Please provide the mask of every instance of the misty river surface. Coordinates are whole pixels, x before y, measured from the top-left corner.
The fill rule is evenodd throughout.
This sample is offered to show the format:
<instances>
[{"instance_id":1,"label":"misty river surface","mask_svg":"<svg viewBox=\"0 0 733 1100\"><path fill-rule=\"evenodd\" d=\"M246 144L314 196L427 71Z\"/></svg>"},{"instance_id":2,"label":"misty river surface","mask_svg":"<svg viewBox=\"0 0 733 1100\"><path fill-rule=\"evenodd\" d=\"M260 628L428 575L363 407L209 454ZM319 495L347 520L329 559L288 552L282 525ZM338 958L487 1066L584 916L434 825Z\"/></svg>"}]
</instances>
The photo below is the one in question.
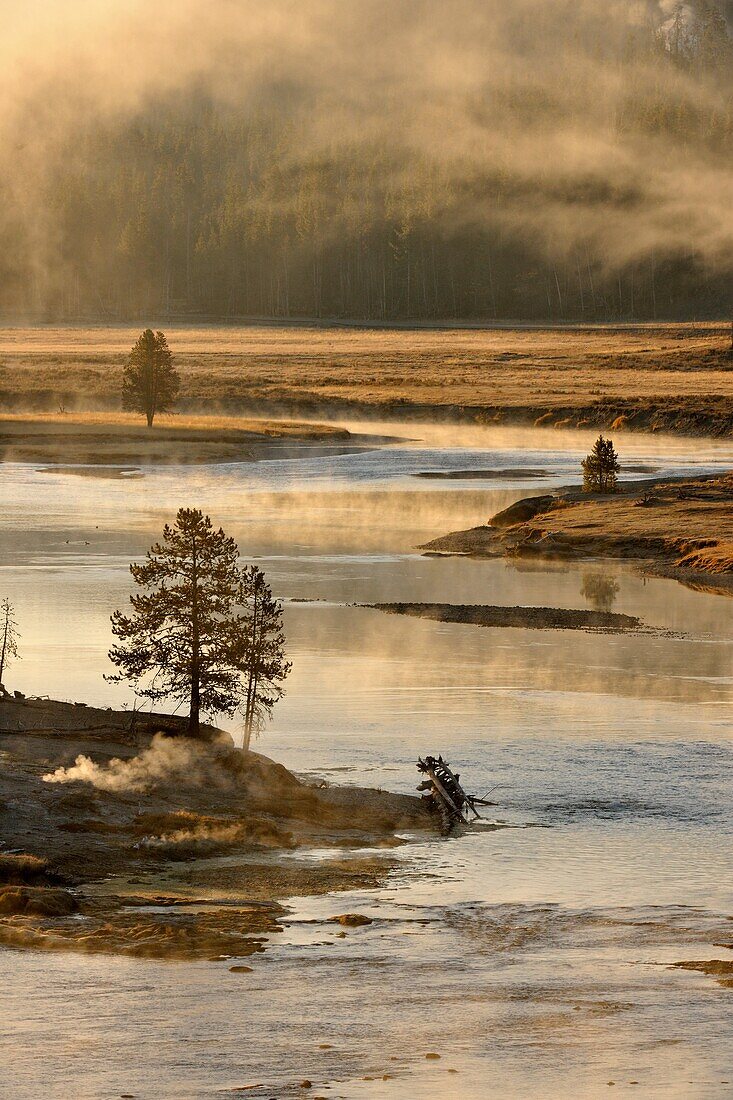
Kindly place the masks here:
<instances>
[{"instance_id":1,"label":"misty river surface","mask_svg":"<svg viewBox=\"0 0 733 1100\"><path fill-rule=\"evenodd\" d=\"M110 612L128 599L130 560L141 556L179 506L199 506L236 538L244 559L257 560L283 602L292 676L258 748L297 771L329 780L413 791L417 755L442 752L474 794L494 789L490 823L459 840L413 839L394 852L399 863L383 889L292 901L292 915L244 980L223 962L155 963L112 958L0 951L1 1039L8 1097L200 1097L257 1084L246 1096L284 1096L303 1078L313 1080L312 1095L359 1097L609 1096L719 1097L733 1092L731 992L700 973L669 968L681 960L729 958L733 930L732 748L733 604L728 598L641 576L628 564L480 561L422 556L418 545L443 533L476 525L521 496L575 481L592 437L582 432L369 424L349 428L398 437L391 444L312 457L296 447L291 457L255 463L141 469L119 478L17 464L0 465L0 590L15 604L24 639L13 688L106 706L130 703L129 691L105 683ZM658 635L478 628L383 614L359 605L390 600L610 609L640 616ZM625 434L616 441L625 462L661 474L707 472L733 465L733 442ZM450 480L418 478L422 471L519 469L544 470L545 476ZM379 919L345 939L335 939L321 918L355 909Z\"/></svg>"}]
</instances>

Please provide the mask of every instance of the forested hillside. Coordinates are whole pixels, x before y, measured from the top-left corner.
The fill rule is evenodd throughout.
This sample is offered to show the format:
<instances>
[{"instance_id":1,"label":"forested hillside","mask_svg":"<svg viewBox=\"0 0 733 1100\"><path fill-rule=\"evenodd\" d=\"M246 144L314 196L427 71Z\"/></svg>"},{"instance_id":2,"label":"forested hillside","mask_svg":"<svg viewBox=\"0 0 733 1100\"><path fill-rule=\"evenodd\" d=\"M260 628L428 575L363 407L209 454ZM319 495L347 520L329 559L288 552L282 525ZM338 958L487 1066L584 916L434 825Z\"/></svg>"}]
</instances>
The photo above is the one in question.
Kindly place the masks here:
<instances>
[{"instance_id":1,"label":"forested hillside","mask_svg":"<svg viewBox=\"0 0 733 1100\"><path fill-rule=\"evenodd\" d=\"M433 65L435 55L411 54L398 81L389 72L377 88L321 87L315 77L285 80L281 74L245 94L222 94L240 59L221 61L216 85L209 74L143 97L134 110L70 113L46 156L28 165L22 136L1 170L0 312L6 317L130 319L138 317L311 317L383 320L484 319L599 319L721 317L729 311L733 134L733 47L723 8L698 2L632 22L627 17L629 4L581 5L582 17L559 19L556 3L534 9L532 26L509 20L487 38L487 71L476 71L482 43L465 55L471 74L446 91L438 80L410 94L410 70ZM31 127L31 98L19 118Z\"/></svg>"}]
</instances>

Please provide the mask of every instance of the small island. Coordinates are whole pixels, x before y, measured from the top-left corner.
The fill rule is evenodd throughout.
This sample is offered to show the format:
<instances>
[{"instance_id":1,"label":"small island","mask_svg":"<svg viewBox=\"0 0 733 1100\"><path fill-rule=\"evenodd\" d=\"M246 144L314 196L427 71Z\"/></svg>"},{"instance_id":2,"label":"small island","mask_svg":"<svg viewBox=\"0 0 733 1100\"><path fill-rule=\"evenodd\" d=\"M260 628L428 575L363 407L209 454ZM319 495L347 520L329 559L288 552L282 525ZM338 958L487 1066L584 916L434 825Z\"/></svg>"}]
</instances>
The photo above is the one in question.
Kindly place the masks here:
<instances>
[{"instance_id":1,"label":"small island","mask_svg":"<svg viewBox=\"0 0 733 1100\"><path fill-rule=\"evenodd\" d=\"M427 553L454 554L476 557L543 557L553 559L582 560L601 557L634 561L647 574L674 578L691 586L733 595L733 474L729 473L689 479L662 479L620 484L617 492L589 495L576 488L549 495L525 498L493 516L487 524L438 537L419 548Z\"/></svg>"}]
</instances>

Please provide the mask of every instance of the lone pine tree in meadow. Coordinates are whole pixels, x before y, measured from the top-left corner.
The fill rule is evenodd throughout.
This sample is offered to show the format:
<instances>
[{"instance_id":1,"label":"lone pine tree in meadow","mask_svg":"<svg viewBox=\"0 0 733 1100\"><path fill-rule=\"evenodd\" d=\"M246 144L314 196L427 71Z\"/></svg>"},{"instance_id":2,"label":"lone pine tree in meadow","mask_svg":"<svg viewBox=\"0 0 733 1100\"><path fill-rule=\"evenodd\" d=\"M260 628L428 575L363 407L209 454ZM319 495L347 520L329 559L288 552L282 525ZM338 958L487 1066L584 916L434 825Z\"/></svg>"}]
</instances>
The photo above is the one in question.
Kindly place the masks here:
<instances>
[{"instance_id":1,"label":"lone pine tree in meadow","mask_svg":"<svg viewBox=\"0 0 733 1100\"><path fill-rule=\"evenodd\" d=\"M587 492L608 493L615 492L620 464L612 440L606 439L600 435L588 456L582 461L583 477L583 489Z\"/></svg>"},{"instance_id":2,"label":"lone pine tree in meadow","mask_svg":"<svg viewBox=\"0 0 733 1100\"><path fill-rule=\"evenodd\" d=\"M132 612L129 616L118 610L111 616L112 631L121 643L110 648L109 657L120 671L106 678L112 682L132 681L139 696L155 701L168 698L189 704L189 735L198 736L201 713L233 715L240 710L245 720L245 748L283 693L282 683L292 668L285 658L280 604L273 597L262 572L254 566L240 568L237 544L198 509L179 509L174 526L165 525L162 542L149 549L145 563L129 566L134 580L142 590L130 597Z\"/></svg>"},{"instance_id":3,"label":"lone pine tree in meadow","mask_svg":"<svg viewBox=\"0 0 733 1100\"><path fill-rule=\"evenodd\" d=\"M14 607L6 597L0 604L0 691L4 692L3 679L11 660L19 658L18 645L20 636L14 614Z\"/></svg>"},{"instance_id":4,"label":"lone pine tree in meadow","mask_svg":"<svg viewBox=\"0 0 733 1100\"><path fill-rule=\"evenodd\" d=\"M124 372L122 388L122 406L124 410L146 414L148 427L152 427L155 414L171 410L178 395L180 383L179 377L172 363L172 356L164 334L159 331L155 333L150 329L145 329L132 347Z\"/></svg>"}]
</instances>

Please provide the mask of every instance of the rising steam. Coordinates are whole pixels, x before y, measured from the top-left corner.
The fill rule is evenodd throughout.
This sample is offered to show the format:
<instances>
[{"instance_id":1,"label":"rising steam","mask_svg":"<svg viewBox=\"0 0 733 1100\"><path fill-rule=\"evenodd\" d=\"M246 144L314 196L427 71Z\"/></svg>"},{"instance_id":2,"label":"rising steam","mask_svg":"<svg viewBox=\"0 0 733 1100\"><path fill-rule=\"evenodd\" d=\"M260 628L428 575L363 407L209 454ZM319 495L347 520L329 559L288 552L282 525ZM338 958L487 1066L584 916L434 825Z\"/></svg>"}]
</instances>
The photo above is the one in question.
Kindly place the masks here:
<instances>
[{"instance_id":1,"label":"rising steam","mask_svg":"<svg viewBox=\"0 0 733 1100\"><path fill-rule=\"evenodd\" d=\"M48 201L49 182L60 159L76 167L92 197L96 165L84 163L75 139L93 128L153 117L160 103L202 92L243 115L266 106L285 120L278 170L296 178L305 160L343 158L351 170L368 169L375 147L381 151L377 175L364 189L403 198L430 178L428 215L451 229L487 223L506 233L520 233L550 257L563 259L575 248L589 247L612 269L644 256L697 254L713 270L725 270L733 243L733 186L730 160L725 151L660 129L643 134L625 121L637 106L693 119L701 112L724 119L730 110L730 67L709 74L671 67L659 103L658 70L640 50L625 52L624 43L642 27L659 40L690 23L697 4L661 0L358 0L159 0L154 6L142 0L35 0L6 15L0 54L0 185L5 193L5 217L21 218L39 279L63 267L62 228ZM279 200L269 199L263 220L279 218ZM729 21L733 5L724 1L718 8ZM501 202L489 184L502 180Z\"/></svg>"},{"instance_id":2,"label":"rising steam","mask_svg":"<svg viewBox=\"0 0 733 1100\"><path fill-rule=\"evenodd\" d=\"M105 764L97 764L86 755L78 755L73 766L66 768L61 767L43 776L44 781L50 783L63 783L80 782L89 784L99 790L115 793L137 793L168 784L195 786L210 784L224 786L232 783L233 773L227 769L223 755L207 744L183 738L172 738L156 733L149 746L138 755L128 760L114 758Z\"/></svg>"}]
</instances>

